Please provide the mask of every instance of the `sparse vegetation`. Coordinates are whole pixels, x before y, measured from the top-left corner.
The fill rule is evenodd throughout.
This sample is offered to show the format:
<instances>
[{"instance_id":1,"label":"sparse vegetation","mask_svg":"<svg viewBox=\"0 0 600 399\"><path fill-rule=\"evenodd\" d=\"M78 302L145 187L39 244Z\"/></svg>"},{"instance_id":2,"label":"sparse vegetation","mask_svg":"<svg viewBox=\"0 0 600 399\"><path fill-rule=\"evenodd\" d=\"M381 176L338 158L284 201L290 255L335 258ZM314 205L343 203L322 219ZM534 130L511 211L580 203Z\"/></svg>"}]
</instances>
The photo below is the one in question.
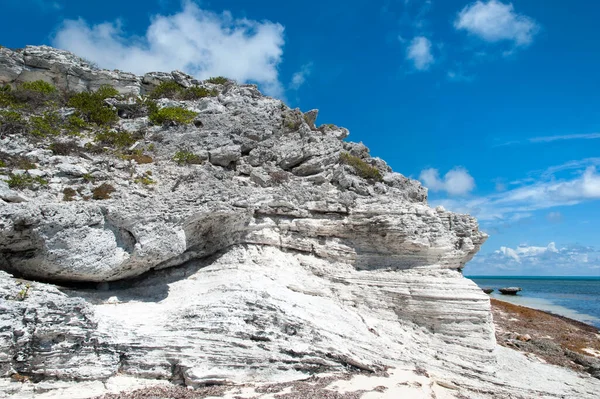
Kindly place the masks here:
<instances>
[{"instance_id":1,"label":"sparse vegetation","mask_svg":"<svg viewBox=\"0 0 600 399\"><path fill-rule=\"evenodd\" d=\"M133 150L131 154L125 155L123 155L123 159L128 160L132 160L139 164L148 164L153 162L153 158L151 156L144 154L142 150Z\"/></svg>"},{"instance_id":2,"label":"sparse vegetation","mask_svg":"<svg viewBox=\"0 0 600 399\"><path fill-rule=\"evenodd\" d=\"M155 87L149 95L149 98L154 99L167 98L172 99L191 100L218 95L218 91L214 89L210 90L200 86L192 86L188 88L185 88L173 80L161 82L157 87Z\"/></svg>"},{"instance_id":3,"label":"sparse vegetation","mask_svg":"<svg viewBox=\"0 0 600 399\"><path fill-rule=\"evenodd\" d=\"M46 186L48 183L48 181L42 178L37 176L35 177L28 174L10 174L7 182L10 188L21 189L36 189L42 186Z\"/></svg>"},{"instance_id":4,"label":"sparse vegetation","mask_svg":"<svg viewBox=\"0 0 600 399\"><path fill-rule=\"evenodd\" d=\"M150 185L155 184L155 182L152 178L151 175L152 175L151 171L147 171L147 172L140 176L135 179L134 180L135 183L137 183L145 185Z\"/></svg>"},{"instance_id":5,"label":"sparse vegetation","mask_svg":"<svg viewBox=\"0 0 600 399\"><path fill-rule=\"evenodd\" d=\"M136 141L135 137L130 133L126 131L105 130L100 132L96 134L96 141L103 145L113 148L121 148L128 147L134 144Z\"/></svg>"},{"instance_id":6,"label":"sparse vegetation","mask_svg":"<svg viewBox=\"0 0 600 399\"><path fill-rule=\"evenodd\" d=\"M195 100L200 98L209 97L213 97L218 95L218 91L214 89L210 90L203 87L197 86L193 86L183 91L182 95L182 99L187 100Z\"/></svg>"},{"instance_id":7,"label":"sparse vegetation","mask_svg":"<svg viewBox=\"0 0 600 399\"><path fill-rule=\"evenodd\" d=\"M26 82L22 83L20 86L21 89L24 90L35 92L43 94L48 95L55 93L58 91L55 86L42 80L36 80L38 81Z\"/></svg>"},{"instance_id":8,"label":"sparse vegetation","mask_svg":"<svg viewBox=\"0 0 600 399\"><path fill-rule=\"evenodd\" d=\"M56 105L62 102L62 97L60 92L53 85L42 80L36 80L38 81L25 82L18 85L17 89L8 93L12 99L14 105L24 106L30 109L36 109L51 105Z\"/></svg>"},{"instance_id":9,"label":"sparse vegetation","mask_svg":"<svg viewBox=\"0 0 600 399\"><path fill-rule=\"evenodd\" d=\"M156 125L163 125L174 124L179 125L188 124L192 123L197 114L194 112L181 107L165 107L154 111L150 114L149 118L152 123Z\"/></svg>"},{"instance_id":10,"label":"sparse vegetation","mask_svg":"<svg viewBox=\"0 0 600 399\"><path fill-rule=\"evenodd\" d=\"M95 180L94 176L90 175L92 174L87 173L82 176L82 178L85 182L90 183L94 182Z\"/></svg>"},{"instance_id":11,"label":"sparse vegetation","mask_svg":"<svg viewBox=\"0 0 600 399\"><path fill-rule=\"evenodd\" d=\"M162 82L151 91L148 96L152 99L156 99L165 98L173 99L178 98L184 89L182 86L173 80L172 80Z\"/></svg>"},{"instance_id":12,"label":"sparse vegetation","mask_svg":"<svg viewBox=\"0 0 600 399\"><path fill-rule=\"evenodd\" d=\"M50 144L49 149L56 155L62 155L64 156L78 153L81 149L76 141L72 141L62 142L57 141Z\"/></svg>"},{"instance_id":13,"label":"sparse vegetation","mask_svg":"<svg viewBox=\"0 0 600 399\"><path fill-rule=\"evenodd\" d=\"M360 158L352 155L348 153L342 153L340 156L340 162L347 165L351 166L353 168L357 175L363 178L378 181L382 181L383 179L380 171L376 168L370 165L364 161Z\"/></svg>"},{"instance_id":14,"label":"sparse vegetation","mask_svg":"<svg viewBox=\"0 0 600 399\"><path fill-rule=\"evenodd\" d=\"M28 283L20 283L19 285L23 287L16 295L15 299L19 301L24 301L29 296L29 292L32 286Z\"/></svg>"},{"instance_id":15,"label":"sparse vegetation","mask_svg":"<svg viewBox=\"0 0 600 399\"><path fill-rule=\"evenodd\" d=\"M22 117L20 113L12 110L0 110L0 135L22 133L28 131L28 125L26 120ZM1 104L1 95L0 97L0 106Z\"/></svg>"},{"instance_id":16,"label":"sparse vegetation","mask_svg":"<svg viewBox=\"0 0 600 399\"><path fill-rule=\"evenodd\" d=\"M73 94L69 100L68 105L75 108L79 111L79 116L91 123L94 123L100 126L107 126L111 125L118 120L117 111L111 108L104 103L104 100L108 98L117 96L119 94L117 90L110 86L104 85L94 92L84 92Z\"/></svg>"},{"instance_id":17,"label":"sparse vegetation","mask_svg":"<svg viewBox=\"0 0 600 399\"><path fill-rule=\"evenodd\" d=\"M95 200L101 200L110 199L112 195L109 195L117 190L111 185L107 183L104 183L99 186L93 189L92 192L92 198Z\"/></svg>"},{"instance_id":18,"label":"sparse vegetation","mask_svg":"<svg viewBox=\"0 0 600 399\"><path fill-rule=\"evenodd\" d=\"M24 156L20 155L11 155L0 151L0 165L3 167L10 167L15 169L28 170L35 169L37 168L36 164L32 162Z\"/></svg>"},{"instance_id":19,"label":"sparse vegetation","mask_svg":"<svg viewBox=\"0 0 600 399\"><path fill-rule=\"evenodd\" d=\"M72 188L68 187L63 190L63 200L68 202L73 201L76 195L77 195L77 191Z\"/></svg>"},{"instance_id":20,"label":"sparse vegetation","mask_svg":"<svg viewBox=\"0 0 600 399\"><path fill-rule=\"evenodd\" d=\"M62 124L62 120L59 115L55 112L51 111L47 111L41 116L30 116L30 133L38 137L42 137L55 136L61 133L60 129Z\"/></svg>"},{"instance_id":21,"label":"sparse vegetation","mask_svg":"<svg viewBox=\"0 0 600 399\"><path fill-rule=\"evenodd\" d=\"M218 84L225 84L229 82L229 79L226 78L222 76L218 76L216 77L212 77L206 80L207 83Z\"/></svg>"},{"instance_id":22,"label":"sparse vegetation","mask_svg":"<svg viewBox=\"0 0 600 399\"><path fill-rule=\"evenodd\" d=\"M200 164L203 162L202 161L199 156L189 151L181 150L174 155L173 159L176 163L180 165L195 164Z\"/></svg>"},{"instance_id":23,"label":"sparse vegetation","mask_svg":"<svg viewBox=\"0 0 600 399\"><path fill-rule=\"evenodd\" d=\"M71 115L67 120L67 133L71 135L78 135L84 130L89 128L88 124L83 119L76 115Z\"/></svg>"}]
</instances>

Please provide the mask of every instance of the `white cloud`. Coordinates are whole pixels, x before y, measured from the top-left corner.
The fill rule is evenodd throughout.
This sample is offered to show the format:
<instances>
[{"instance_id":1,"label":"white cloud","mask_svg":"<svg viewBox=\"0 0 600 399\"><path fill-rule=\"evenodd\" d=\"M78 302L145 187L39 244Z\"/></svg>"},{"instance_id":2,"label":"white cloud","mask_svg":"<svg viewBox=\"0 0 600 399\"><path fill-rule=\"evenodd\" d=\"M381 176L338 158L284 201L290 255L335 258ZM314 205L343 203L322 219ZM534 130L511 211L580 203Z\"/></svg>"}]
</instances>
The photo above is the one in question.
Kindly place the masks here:
<instances>
[{"instance_id":1,"label":"white cloud","mask_svg":"<svg viewBox=\"0 0 600 399\"><path fill-rule=\"evenodd\" d=\"M593 248L576 245L569 245L558 247L552 242L545 246L531 246L523 244L513 248L503 246L491 253L478 253L473 260L466 265L465 274L476 275L486 274L494 275L597 275L600 264L600 251Z\"/></svg>"},{"instance_id":2,"label":"white cloud","mask_svg":"<svg viewBox=\"0 0 600 399\"><path fill-rule=\"evenodd\" d=\"M300 70L293 75L289 87L294 90L298 90L305 82L308 77L312 74L313 67L313 63L311 61L310 63L303 65Z\"/></svg>"},{"instance_id":3,"label":"white cloud","mask_svg":"<svg viewBox=\"0 0 600 399\"><path fill-rule=\"evenodd\" d=\"M562 214L559 212L550 212L546 215L546 219L550 222L557 223L562 221Z\"/></svg>"},{"instance_id":4,"label":"white cloud","mask_svg":"<svg viewBox=\"0 0 600 399\"><path fill-rule=\"evenodd\" d=\"M600 139L600 133L591 133L587 134L581 134L561 135L541 137L537 137L529 139L529 142L535 143L544 142L549 142L566 140L589 139Z\"/></svg>"},{"instance_id":5,"label":"white cloud","mask_svg":"<svg viewBox=\"0 0 600 399\"><path fill-rule=\"evenodd\" d=\"M589 166L581 171L579 175L573 178L560 180L546 172L541 174L540 179L531 183L499 193L495 193L485 197L478 197L461 200L451 199L432 201L432 205L441 205L448 209L456 212L472 214L482 221L511 221L515 214L529 213L533 211L561 206L575 205L587 201L600 199L600 177L595 166ZM559 166L554 170L562 170Z\"/></svg>"},{"instance_id":6,"label":"white cloud","mask_svg":"<svg viewBox=\"0 0 600 399\"><path fill-rule=\"evenodd\" d=\"M475 186L475 182L473 178L466 169L460 167L456 167L445 174L444 179L440 178L439 171L433 168L423 170L421 173L419 178L427 188L433 191L444 191L451 195L464 195L472 191Z\"/></svg>"},{"instance_id":7,"label":"white cloud","mask_svg":"<svg viewBox=\"0 0 600 399\"><path fill-rule=\"evenodd\" d=\"M413 38L408 47L406 53L406 58L414 63L414 67L418 70L423 71L428 69L435 62L432 52L432 46L430 40L423 36L420 36Z\"/></svg>"},{"instance_id":8,"label":"white cloud","mask_svg":"<svg viewBox=\"0 0 600 399\"><path fill-rule=\"evenodd\" d=\"M82 20L65 20L53 40L53 45L73 52L82 57L95 62L101 67L111 69L119 69L140 74L152 71L164 71L181 70L202 79L212 76L222 75L243 82L257 82L267 94L280 97L283 93L283 88L279 80L277 68L282 59L284 41L283 34L284 28L280 24L267 21L259 22L246 19L236 19L228 12L218 14L201 9L190 1L185 1L181 11L172 15L158 15L154 16L143 37L130 37L122 30L119 21L103 23L91 26Z\"/></svg>"},{"instance_id":9,"label":"white cloud","mask_svg":"<svg viewBox=\"0 0 600 399\"><path fill-rule=\"evenodd\" d=\"M535 34L539 31L539 27L534 20L524 15L516 13L512 4L505 4L496 0L491 0L486 3L481 1L477 1L468 5L460 11L457 18L454 23L454 27L458 30L464 30L488 42L512 41L517 46L524 46L531 43Z\"/></svg>"}]
</instances>

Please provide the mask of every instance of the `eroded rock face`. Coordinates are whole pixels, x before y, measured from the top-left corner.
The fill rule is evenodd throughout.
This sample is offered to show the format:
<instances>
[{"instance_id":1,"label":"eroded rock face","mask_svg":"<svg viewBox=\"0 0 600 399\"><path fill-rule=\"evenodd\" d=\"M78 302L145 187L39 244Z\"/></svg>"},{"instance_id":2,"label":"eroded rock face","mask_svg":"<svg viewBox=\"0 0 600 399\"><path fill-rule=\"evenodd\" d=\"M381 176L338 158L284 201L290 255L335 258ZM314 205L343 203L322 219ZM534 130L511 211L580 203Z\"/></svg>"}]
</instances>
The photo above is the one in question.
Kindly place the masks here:
<instances>
[{"instance_id":1,"label":"eroded rock face","mask_svg":"<svg viewBox=\"0 0 600 399\"><path fill-rule=\"evenodd\" d=\"M416 365L474 386L492 381L496 363L494 333L487 296L459 272L486 239L474 218L428 207L426 190L417 182L392 171L382 159L371 158L365 145L343 141L349 131L333 125L316 126L317 110L303 114L261 94L254 85L208 85L220 95L192 101L159 100L158 106L181 106L199 113L193 124L185 126L153 126L127 100L106 100L121 116L116 129L141 133L132 148L151 148L152 163L141 163L96 152L57 156L22 134L0 139L1 151L25 157L37 165L36 174L47 179L48 185L37 191L0 188L0 270L42 282L27 282L0 271L0 372L2 376L23 375L38 383L106 380L117 375L162 380L196 386L209 383L288 380L326 371L362 370L373 371L400 365ZM99 71L70 53L44 47L29 47L19 53L0 48L0 84L43 79L65 90L88 90L110 83L122 93L140 94L164 80L173 79L185 87L201 83L180 72L148 74L140 77L117 71ZM381 179L370 180L360 177L356 169L340 161L340 153L348 153L380 171ZM114 186L109 199L94 200L91 190L101 182ZM196 162L181 167L172 158L182 150L196 155ZM73 187L70 202L63 193ZM51 282L66 284L71 288L59 288ZM81 137L81 149L91 138Z\"/></svg>"}]
</instances>

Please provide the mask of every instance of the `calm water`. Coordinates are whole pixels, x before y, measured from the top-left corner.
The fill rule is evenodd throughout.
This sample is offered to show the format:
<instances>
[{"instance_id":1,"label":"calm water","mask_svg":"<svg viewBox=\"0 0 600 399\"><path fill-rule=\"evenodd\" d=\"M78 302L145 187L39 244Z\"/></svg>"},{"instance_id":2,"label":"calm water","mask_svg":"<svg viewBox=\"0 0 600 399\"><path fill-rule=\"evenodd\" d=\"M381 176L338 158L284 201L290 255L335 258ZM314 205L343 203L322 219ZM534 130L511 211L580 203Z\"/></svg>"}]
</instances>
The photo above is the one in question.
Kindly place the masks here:
<instances>
[{"instance_id":1,"label":"calm water","mask_svg":"<svg viewBox=\"0 0 600 399\"><path fill-rule=\"evenodd\" d=\"M510 302L559 314L582 321L600 328L600 277L506 277L468 276L481 287L496 288L492 296ZM498 288L516 286L524 290L514 297L499 294Z\"/></svg>"}]
</instances>

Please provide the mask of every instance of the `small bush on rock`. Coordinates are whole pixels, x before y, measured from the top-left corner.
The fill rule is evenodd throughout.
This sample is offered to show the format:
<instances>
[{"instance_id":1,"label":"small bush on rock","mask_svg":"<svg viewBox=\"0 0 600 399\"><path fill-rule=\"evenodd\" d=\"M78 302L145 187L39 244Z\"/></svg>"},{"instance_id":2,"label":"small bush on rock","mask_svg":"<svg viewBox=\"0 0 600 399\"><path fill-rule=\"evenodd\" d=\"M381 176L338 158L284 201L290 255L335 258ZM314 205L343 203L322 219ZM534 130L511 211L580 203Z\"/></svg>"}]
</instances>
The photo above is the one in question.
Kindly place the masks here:
<instances>
[{"instance_id":1,"label":"small bush on rock","mask_svg":"<svg viewBox=\"0 0 600 399\"><path fill-rule=\"evenodd\" d=\"M68 202L73 201L76 195L77 195L77 191L72 188L68 187L63 190L63 200Z\"/></svg>"},{"instance_id":2,"label":"small bush on rock","mask_svg":"<svg viewBox=\"0 0 600 399\"><path fill-rule=\"evenodd\" d=\"M147 172L140 176L135 179L134 180L135 183L137 183L145 185L150 185L155 184L155 182L152 178L151 175L152 175L151 171L147 171Z\"/></svg>"},{"instance_id":3,"label":"small bush on rock","mask_svg":"<svg viewBox=\"0 0 600 399\"><path fill-rule=\"evenodd\" d=\"M136 152L132 154L126 155L123 156L123 159L128 160L132 160L139 164L148 164L153 162L153 158L151 156L144 154L140 151L141 152Z\"/></svg>"},{"instance_id":4,"label":"small bush on rock","mask_svg":"<svg viewBox=\"0 0 600 399\"><path fill-rule=\"evenodd\" d=\"M34 177L28 174L10 174L7 182L10 188L21 189L25 189L27 188L32 189L36 189L42 186L46 186L48 183L48 181L40 177Z\"/></svg>"},{"instance_id":5,"label":"small bush on rock","mask_svg":"<svg viewBox=\"0 0 600 399\"><path fill-rule=\"evenodd\" d=\"M51 144L49 148L55 155L59 155L66 156L72 154L77 154L81 149L76 141L58 142L58 141Z\"/></svg>"},{"instance_id":6,"label":"small bush on rock","mask_svg":"<svg viewBox=\"0 0 600 399\"><path fill-rule=\"evenodd\" d=\"M20 85L21 89L48 95L58 92L55 86L42 80L38 80L31 82L25 82Z\"/></svg>"},{"instance_id":7,"label":"small bush on rock","mask_svg":"<svg viewBox=\"0 0 600 399\"><path fill-rule=\"evenodd\" d=\"M184 90L182 86L173 80L172 80L162 82L151 91L148 96L153 99L167 98L171 99L175 99L179 97Z\"/></svg>"},{"instance_id":8,"label":"small bush on rock","mask_svg":"<svg viewBox=\"0 0 600 399\"><path fill-rule=\"evenodd\" d=\"M0 135L7 135L19 133L26 133L28 130L28 125L26 120L22 117L20 113L10 110L2 110L0 113Z\"/></svg>"},{"instance_id":9,"label":"small bush on rock","mask_svg":"<svg viewBox=\"0 0 600 399\"><path fill-rule=\"evenodd\" d=\"M79 111L81 117L85 118L89 122L94 123L100 126L107 126L112 124L118 120L118 116L117 111L111 108L104 103L105 99L118 95L118 90L106 85L101 87L95 92L84 92L73 94L69 100L68 105L75 108Z\"/></svg>"},{"instance_id":10,"label":"small bush on rock","mask_svg":"<svg viewBox=\"0 0 600 399\"><path fill-rule=\"evenodd\" d=\"M173 158L173 159L176 163L180 165L193 164L199 164L203 163L199 156L189 151L186 151L182 150L177 152L176 153Z\"/></svg>"},{"instance_id":11,"label":"small bush on rock","mask_svg":"<svg viewBox=\"0 0 600 399\"><path fill-rule=\"evenodd\" d=\"M30 121L30 133L38 137L42 137L55 136L61 133L62 120L59 115L55 112L48 111L41 116L31 116Z\"/></svg>"},{"instance_id":12,"label":"small bush on rock","mask_svg":"<svg viewBox=\"0 0 600 399\"><path fill-rule=\"evenodd\" d=\"M229 79L226 78L222 76L218 76L216 77L212 77L206 80L207 83L218 84L225 84L229 82Z\"/></svg>"},{"instance_id":13,"label":"small bush on rock","mask_svg":"<svg viewBox=\"0 0 600 399\"><path fill-rule=\"evenodd\" d=\"M167 107L155 110L150 114L149 118L152 123L156 125L162 125L175 124L179 125L188 124L192 123L194 119L197 115L197 113L186 109L181 107Z\"/></svg>"},{"instance_id":14,"label":"small bush on rock","mask_svg":"<svg viewBox=\"0 0 600 399\"><path fill-rule=\"evenodd\" d=\"M357 175L365 179L371 179L377 181L382 181L383 177L378 169L370 165L364 161L360 158L347 153L342 153L340 156L340 162L349 165L353 168Z\"/></svg>"},{"instance_id":15,"label":"small bush on rock","mask_svg":"<svg viewBox=\"0 0 600 399\"><path fill-rule=\"evenodd\" d=\"M101 200L110 199L111 195L110 194L116 191L114 187L108 183L104 183L99 186L93 189L92 192L92 198L95 200Z\"/></svg>"},{"instance_id":16,"label":"small bush on rock","mask_svg":"<svg viewBox=\"0 0 600 399\"><path fill-rule=\"evenodd\" d=\"M126 131L122 131L106 130L108 131L103 131L96 134L96 141L103 145L108 146L115 149L119 148L128 147L134 144L136 141L132 134Z\"/></svg>"},{"instance_id":17,"label":"small bush on rock","mask_svg":"<svg viewBox=\"0 0 600 399\"><path fill-rule=\"evenodd\" d=\"M14 101L31 109L35 109L53 104L57 105L62 102L62 97L57 89L51 84L41 80L37 80L37 81L21 83L11 94Z\"/></svg>"},{"instance_id":18,"label":"small bush on rock","mask_svg":"<svg viewBox=\"0 0 600 399\"><path fill-rule=\"evenodd\" d=\"M187 100L194 100L206 97L214 97L218 95L218 91L213 89L214 90L209 90L203 87L197 86L193 86L186 89L182 94L182 99Z\"/></svg>"}]
</instances>

